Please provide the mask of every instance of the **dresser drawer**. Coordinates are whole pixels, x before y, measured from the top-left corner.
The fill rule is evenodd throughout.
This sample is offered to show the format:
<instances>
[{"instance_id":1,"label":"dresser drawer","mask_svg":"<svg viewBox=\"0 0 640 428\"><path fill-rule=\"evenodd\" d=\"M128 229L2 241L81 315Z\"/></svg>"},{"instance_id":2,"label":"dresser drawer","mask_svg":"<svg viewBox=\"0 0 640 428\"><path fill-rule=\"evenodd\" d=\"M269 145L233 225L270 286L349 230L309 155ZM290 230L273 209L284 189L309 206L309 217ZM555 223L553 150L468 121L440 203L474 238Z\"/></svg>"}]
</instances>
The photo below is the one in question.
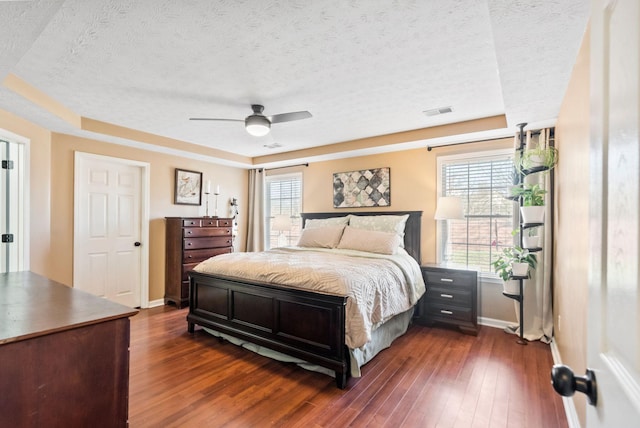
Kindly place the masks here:
<instances>
[{"instance_id":1,"label":"dresser drawer","mask_svg":"<svg viewBox=\"0 0 640 428\"><path fill-rule=\"evenodd\" d=\"M434 285L438 284L460 286L468 286L475 285L476 278L475 274L469 274L465 272L434 271L424 271L424 278L427 285Z\"/></svg>"},{"instance_id":2,"label":"dresser drawer","mask_svg":"<svg viewBox=\"0 0 640 428\"><path fill-rule=\"evenodd\" d=\"M184 228L184 238L197 237L223 236L231 236L232 229L229 227L204 227L200 228Z\"/></svg>"},{"instance_id":3,"label":"dresser drawer","mask_svg":"<svg viewBox=\"0 0 640 428\"><path fill-rule=\"evenodd\" d=\"M186 263L182 265L182 282L189 281L189 272L193 270L200 262L195 262L191 263Z\"/></svg>"},{"instance_id":4,"label":"dresser drawer","mask_svg":"<svg viewBox=\"0 0 640 428\"><path fill-rule=\"evenodd\" d=\"M427 289L426 298L428 302L436 302L449 305L470 306L472 301L472 294L471 290L467 288L449 287L450 288L442 287L433 287Z\"/></svg>"},{"instance_id":5,"label":"dresser drawer","mask_svg":"<svg viewBox=\"0 0 640 428\"><path fill-rule=\"evenodd\" d=\"M188 264L201 262L211 257L218 255L232 252L232 248L228 247L222 248L214 248L195 250L184 250L183 263L188 263Z\"/></svg>"},{"instance_id":6,"label":"dresser drawer","mask_svg":"<svg viewBox=\"0 0 640 428\"><path fill-rule=\"evenodd\" d=\"M199 219L183 219L182 222L182 226L185 227L200 227L201 225L201 220Z\"/></svg>"},{"instance_id":7,"label":"dresser drawer","mask_svg":"<svg viewBox=\"0 0 640 428\"><path fill-rule=\"evenodd\" d=\"M212 218L210 219L205 219L201 220L201 226L204 227L231 227L232 223L231 219L216 219Z\"/></svg>"},{"instance_id":8,"label":"dresser drawer","mask_svg":"<svg viewBox=\"0 0 640 428\"><path fill-rule=\"evenodd\" d=\"M212 237L190 238L184 238L184 249L186 250L208 248L230 247L232 244L232 240L231 236L226 237L223 236L219 237Z\"/></svg>"},{"instance_id":9,"label":"dresser drawer","mask_svg":"<svg viewBox=\"0 0 640 428\"><path fill-rule=\"evenodd\" d=\"M426 315L437 321L444 321L442 320L454 321L473 322L471 308L467 307L462 307L439 304L435 302L427 302Z\"/></svg>"}]
</instances>

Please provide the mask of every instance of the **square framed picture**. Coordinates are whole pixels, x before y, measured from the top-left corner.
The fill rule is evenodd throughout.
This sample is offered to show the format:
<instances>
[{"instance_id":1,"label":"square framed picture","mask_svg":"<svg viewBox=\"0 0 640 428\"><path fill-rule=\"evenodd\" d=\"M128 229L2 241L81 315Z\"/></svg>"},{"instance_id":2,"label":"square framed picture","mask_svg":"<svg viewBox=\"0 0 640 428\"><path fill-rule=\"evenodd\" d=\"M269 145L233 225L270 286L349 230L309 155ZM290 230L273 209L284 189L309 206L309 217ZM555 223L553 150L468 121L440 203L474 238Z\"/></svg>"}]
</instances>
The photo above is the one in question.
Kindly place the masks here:
<instances>
[{"instance_id":1,"label":"square framed picture","mask_svg":"<svg viewBox=\"0 0 640 428\"><path fill-rule=\"evenodd\" d=\"M186 170L175 168L175 177L174 204L191 205L201 205L202 197L202 172Z\"/></svg>"}]
</instances>

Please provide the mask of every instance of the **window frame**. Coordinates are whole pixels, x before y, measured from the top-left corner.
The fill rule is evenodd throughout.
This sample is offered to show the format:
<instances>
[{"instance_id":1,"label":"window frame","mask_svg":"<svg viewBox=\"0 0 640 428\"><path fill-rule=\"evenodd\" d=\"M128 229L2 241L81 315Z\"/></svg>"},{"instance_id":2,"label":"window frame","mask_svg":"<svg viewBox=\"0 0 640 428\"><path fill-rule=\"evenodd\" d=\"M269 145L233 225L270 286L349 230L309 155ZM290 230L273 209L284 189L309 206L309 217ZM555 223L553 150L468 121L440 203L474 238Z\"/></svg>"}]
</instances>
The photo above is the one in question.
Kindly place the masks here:
<instances>
[{"instance_id":1,"label":"window frame","mask_svg":"<svg viewBox=\"0 0 640 428\"><path fill-rule=\"evenodd\" d=\"M267 174L265 178L264 207L265 207L264 230L265 238L264 236L265 249L276 248L271 246L272 231L271 227L274 216L271 212L272 203L271 192L271 183L277 181L279 182L292 180L297 177L300 182L300 202L298 215L294 218L298 218L298 225L296 225L294 220L293 228L299 227L301 230L301 219L300 215L303 211L304 179L304 174L300 171L296 171L292 172L278 173ZM288 245L293 245L297 242L296 235L290 232L288 238ZM295 215L294 211L291 215ZM286 198L280 198L281 200Z\"/></svg>"},{"instance_id":2,"label":"window frame","mask_svg":"<svg viewBox=\"0 0 640 428\"><path fill-rule=\"evenodd\" d=\"M438 156L436 161L437 167L437 177L436 182L437 194L437 198L444 196L442 190L443 185L442 180L442 172L443 164L447 163L449 164L470 162L486 160L498 159L506 157L515 160L515 154L513 148L506 148L476 152L469 152L447 155ZM436 223L436 260L438 264L443 264L443 238L441 228ZM478 271L479 277L483 282L502 283L501 279L494 272ZM514 230L518 228L518 210L514 207L512 214L512 226ZM459 268L464 269L473 267L452 263L448 264L453 268ZM516 237L513 237L513 244L516 245ZM492 189L498 189L498 187L492 187Z\"/></svg>"}]
</instances>

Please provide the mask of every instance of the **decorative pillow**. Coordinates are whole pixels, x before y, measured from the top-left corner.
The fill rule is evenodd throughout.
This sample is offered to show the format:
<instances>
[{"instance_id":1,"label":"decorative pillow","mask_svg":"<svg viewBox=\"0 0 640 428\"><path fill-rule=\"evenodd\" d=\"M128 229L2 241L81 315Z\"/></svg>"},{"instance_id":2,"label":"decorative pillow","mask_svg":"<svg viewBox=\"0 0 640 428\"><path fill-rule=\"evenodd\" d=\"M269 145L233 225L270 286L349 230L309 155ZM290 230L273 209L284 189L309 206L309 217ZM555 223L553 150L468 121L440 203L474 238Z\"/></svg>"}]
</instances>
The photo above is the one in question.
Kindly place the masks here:
<instances>
[{"instance_id":1,"label":"decorative pillow","mask_svg":"<svg viewBox=\"0 0 640 428\"><path fill-rule=\"evenodd\" d=\"M320 227L331 226L347 225L349 221L349 216L344 216L340 217L334 217L323 219L310 219L306 220L304 228L307 229Z\"/></svg>"},{"instance_id":2,"label":"decorative pillow","mask_svg":"<svg viewBox=\"0 0 640 428\"><path fill-rule=\"evenodd\" d=\"M393 232L382 232L374 231L347 226L337 247L340 249L349 249L384 254L396 254L399 248L400 240L399 236Z\"/></svg>"},{"instance_id":3,"label":"decorative pillow","mask_svg":"<svg viewBox=\"0 0 640 428\"><path fill-rule=\"evenodd\" d=\"M345 227L343 224L338 226L328 226L307 228L303 229L297 245L301 247L335 248L339 243Z\"/></svg>"},{"instance_id":4,"label":"decorative pillow","mask_svg":"<svg viewBox=\"0 0 640 428\"><path fill-rule=\"evenodd\" d=\"M408 214L404 215L387 215L367 216L349 215L349 226L361 229L391 233L396 233L400 239L400 247L404 247L404 233L406 222L409 216Z\"/></svg>"}]
</instances>

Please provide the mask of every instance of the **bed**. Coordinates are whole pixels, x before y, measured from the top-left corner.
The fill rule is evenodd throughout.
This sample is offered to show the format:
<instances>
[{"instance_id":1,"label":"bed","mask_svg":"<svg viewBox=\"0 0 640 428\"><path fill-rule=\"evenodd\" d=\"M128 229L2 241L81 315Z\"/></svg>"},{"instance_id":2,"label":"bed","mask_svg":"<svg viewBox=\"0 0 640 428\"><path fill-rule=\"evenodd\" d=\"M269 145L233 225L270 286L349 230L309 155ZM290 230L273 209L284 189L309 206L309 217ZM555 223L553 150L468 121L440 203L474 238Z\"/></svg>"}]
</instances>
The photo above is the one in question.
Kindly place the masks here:
<instances>
[{"instance_id":1,"label":"bed","mask_svg":"<svg viewBox=\"0 0 640 428\"><path fill-rule=\"evenodd\" d=\"M187 316L188 332L193 333L197 325L226 339L235 339L240 342L267 349L334 373L338 388L345 389L348 378L382 349L390 345L391 341L405 332L413 312L413 307L375 326L376 344L369 349L365 346L350 349L346 343L352 339L346 336L347 310L349 298L344 294L322 291L313 291L272 281L255 280L219 272L215 269L208 272L190 271L189 311ZM407 216L402 240L405 250L417 263L419 272L420 254L421 211L357 212L302 213L303 227L318 221L328 221L339 217L346 218L351 214L364 218L371 216ZM223 261L216 256L211 262ZM236 253L248 257L249 253ZM412 299L413 306L418 299Z\"/></svg>"}]
</instances>

